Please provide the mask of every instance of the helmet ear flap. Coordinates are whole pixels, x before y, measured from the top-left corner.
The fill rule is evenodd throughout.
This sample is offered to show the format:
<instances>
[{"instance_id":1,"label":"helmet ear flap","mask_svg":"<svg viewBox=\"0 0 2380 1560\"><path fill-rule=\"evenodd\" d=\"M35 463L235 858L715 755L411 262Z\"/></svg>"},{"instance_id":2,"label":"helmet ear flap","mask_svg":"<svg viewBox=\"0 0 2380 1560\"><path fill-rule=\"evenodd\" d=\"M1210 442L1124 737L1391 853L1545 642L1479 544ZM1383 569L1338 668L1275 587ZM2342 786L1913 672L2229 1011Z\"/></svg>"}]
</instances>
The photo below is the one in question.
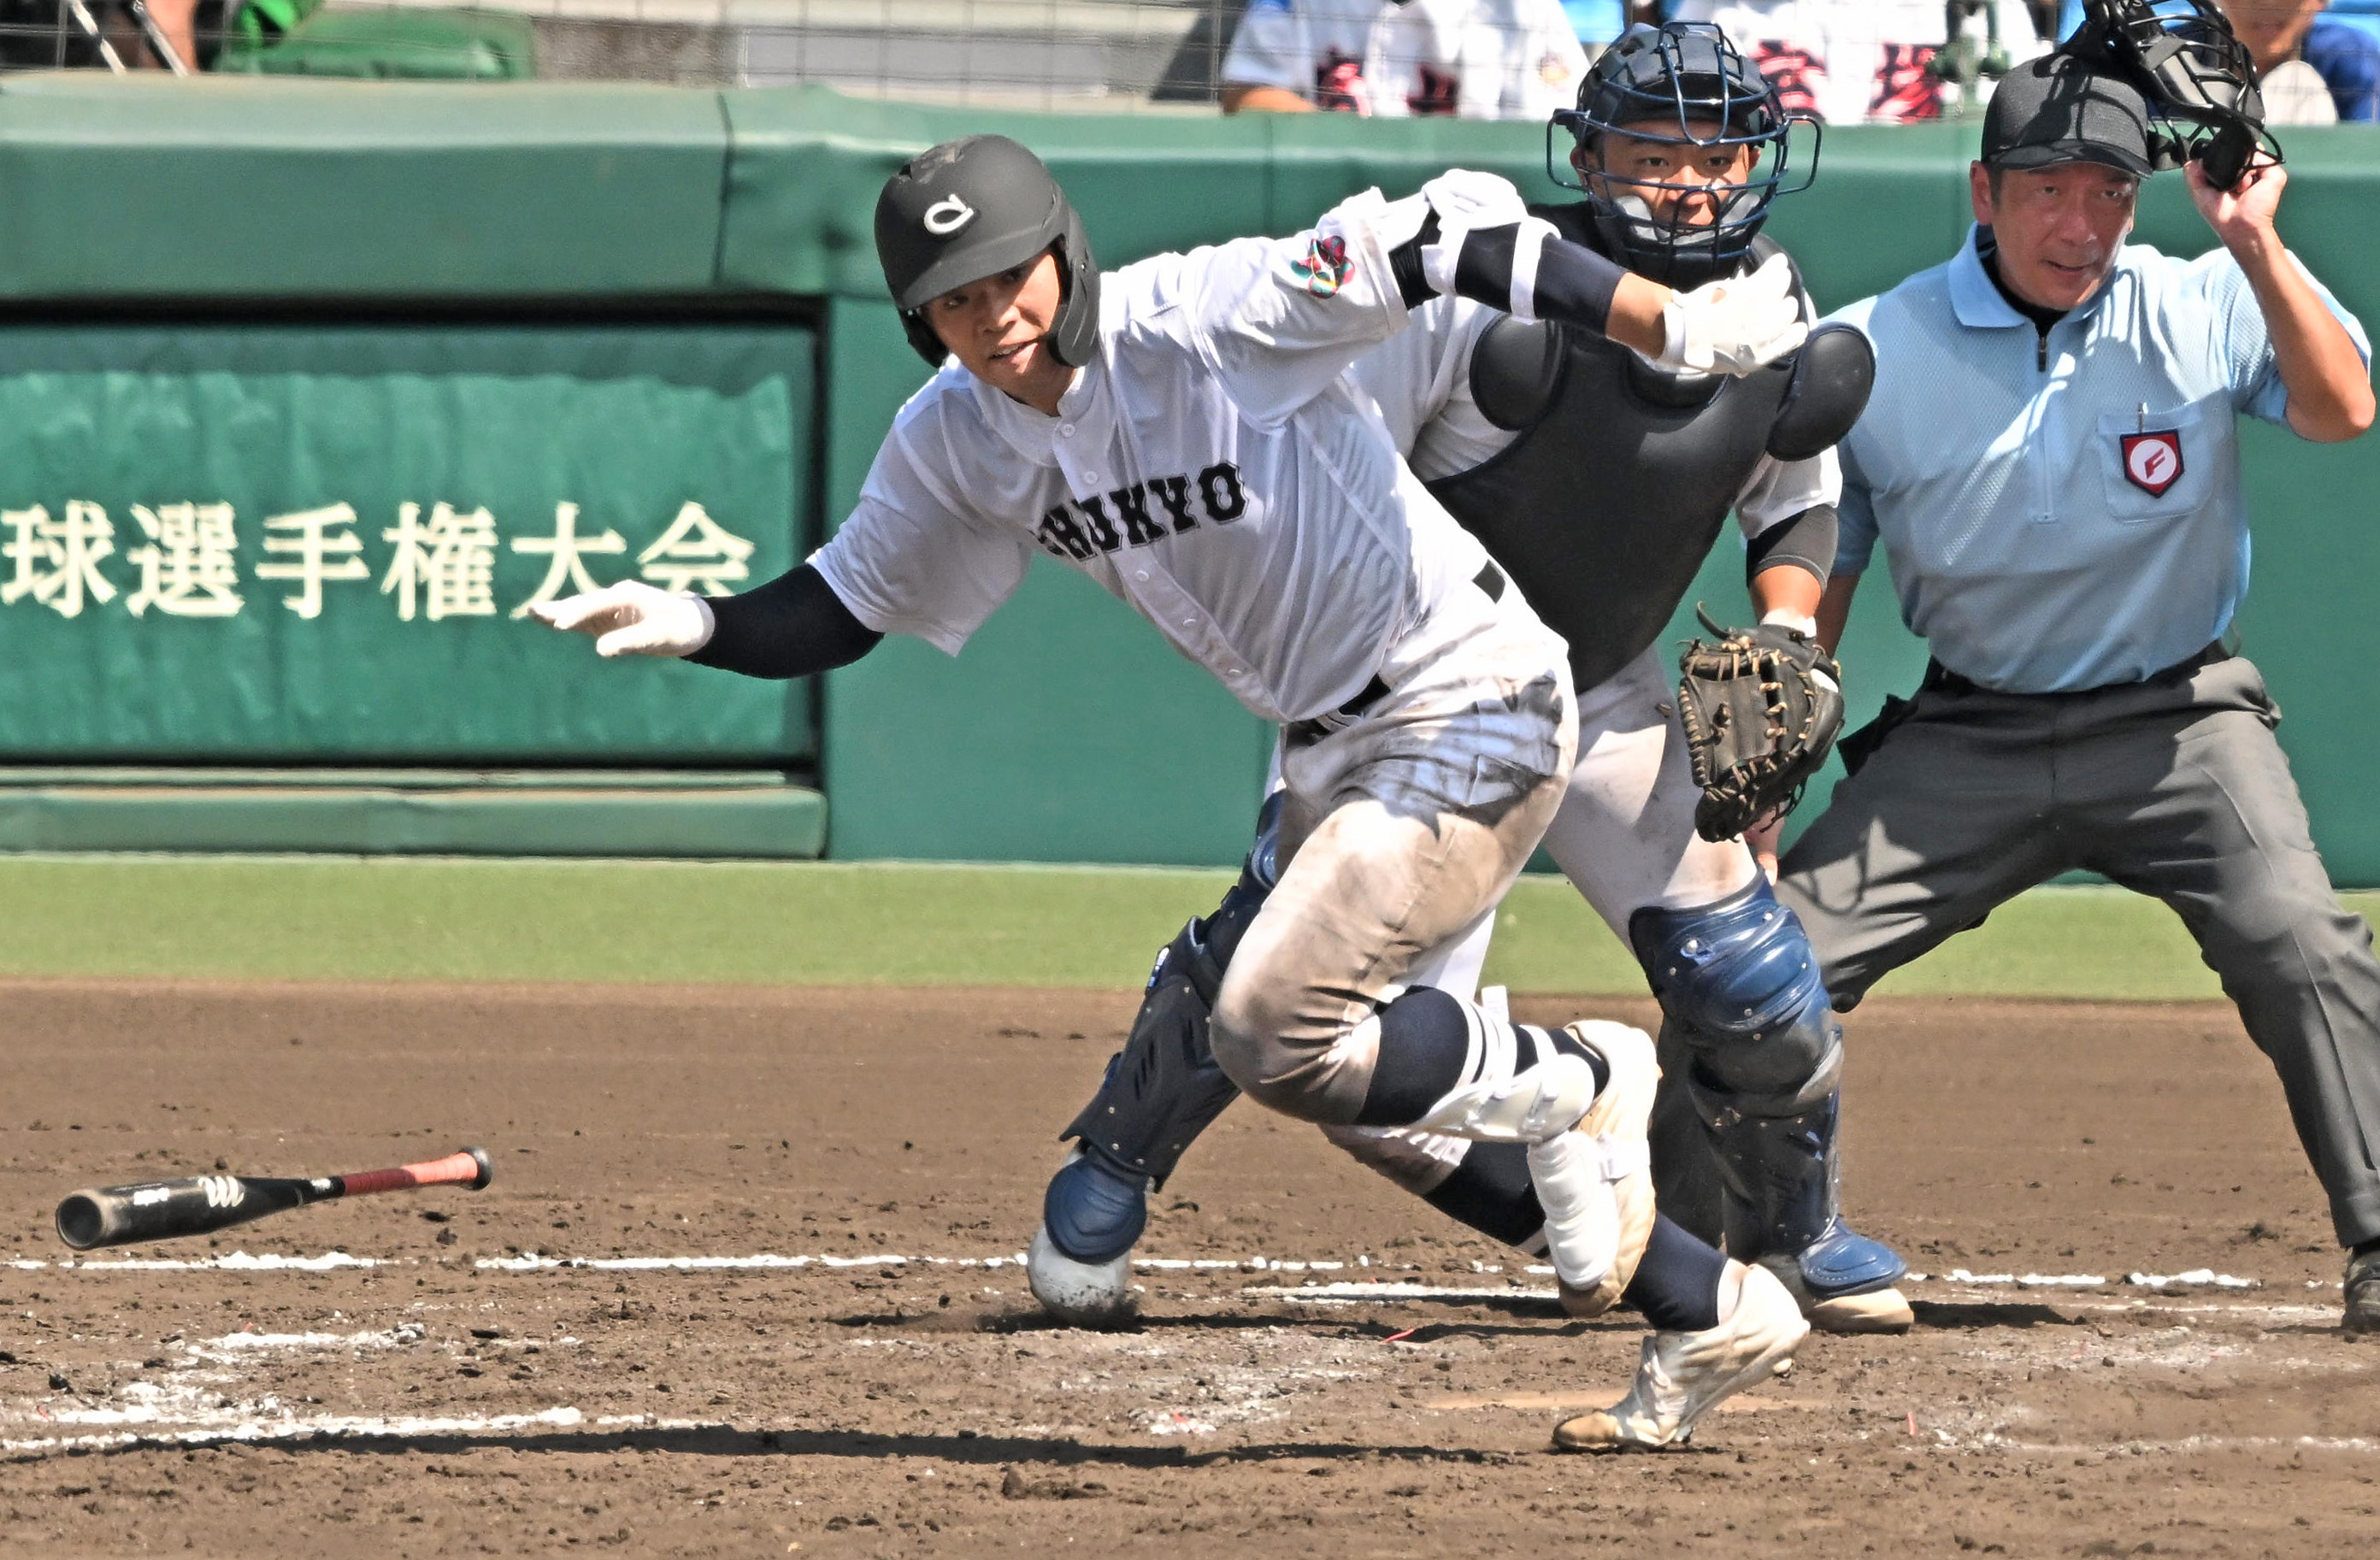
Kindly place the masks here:
<instances>
[{"instance_id":1,"label":"helmet ear flap","mask_svg":"<svg viewBox=\"0 0 2380 1560\"><path fill-rule=\"evenodd\" d=\"M924 318L921 310L900 310L900 317L905 336L912 346L932 367L939 369L949 356L949 350Z\"/></svg>"},{"instance_id":2,"label":"helmet ear flap","mask_svg":"<svg viewBox=\"0 0 2380 1560\"><path fill-rule=\"evenodd\" d=\"M1063 294L1049 343L1053 357L1069 367L1084 367L1096 353L1099 309L1099 276L1080 215L1068 206L1064 229L1056 242Z\"/></svg>"}]
</instances>

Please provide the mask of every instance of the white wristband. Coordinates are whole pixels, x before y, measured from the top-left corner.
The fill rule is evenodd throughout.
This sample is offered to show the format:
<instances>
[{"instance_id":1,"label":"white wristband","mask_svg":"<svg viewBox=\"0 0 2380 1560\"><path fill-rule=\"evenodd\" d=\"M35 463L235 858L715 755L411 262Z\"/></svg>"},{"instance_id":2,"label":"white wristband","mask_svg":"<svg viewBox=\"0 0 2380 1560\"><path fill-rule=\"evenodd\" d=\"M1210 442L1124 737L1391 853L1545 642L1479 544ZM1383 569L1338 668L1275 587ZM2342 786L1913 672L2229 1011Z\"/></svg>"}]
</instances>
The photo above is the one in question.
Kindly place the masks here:
<instances>
[{"instance_id":1,"label":"white wristband","mask_svg":"<svg viewBox=\"0 0 2380 1560\"><path fill-rule=\"evenodd\" d=\"M1800 614L1787 608L1776 608L1766 612L1759 621L1762 625L1782 626L1807 638L1815 639L1816 635L1816 620L1813 617Z\"/></svg>"}]
</instances>

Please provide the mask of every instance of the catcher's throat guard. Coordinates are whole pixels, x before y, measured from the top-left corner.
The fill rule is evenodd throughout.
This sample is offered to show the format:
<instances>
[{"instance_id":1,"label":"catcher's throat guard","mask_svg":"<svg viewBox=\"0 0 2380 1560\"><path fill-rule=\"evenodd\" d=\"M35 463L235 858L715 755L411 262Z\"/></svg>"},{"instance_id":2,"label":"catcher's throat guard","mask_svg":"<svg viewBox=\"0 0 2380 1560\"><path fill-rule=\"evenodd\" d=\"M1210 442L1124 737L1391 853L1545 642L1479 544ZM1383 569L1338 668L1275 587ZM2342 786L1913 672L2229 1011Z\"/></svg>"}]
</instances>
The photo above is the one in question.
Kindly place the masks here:
<instances>
[{"instance_id":1,"label":"catcher's throat guard","mask_svg":"<svg viewBox=\"0 0 2380 1560\"><path fill-rule=\"evenodd\" d=\"M2278 163L2279 148L2265 130L2265 111L2252 57L2214 0L2083 0L2084 24L2061 46L2064 52L2132 83L2166 122L2151 147L2158 168L2168 170L2197 160L2211 184L2224 190L2235 189L2259 151Z\"/></svg>"},{"instance_id":2,"label":"catcher's throat guard","mask_svg":"<svg viewBox=\"0 0 2380 1560\"><path fill-rule=\"evenodd\" d=\"M1712 842L1735 838L1764 817L1785 815L1798 804L1808 779L1819 768L1841 727L1844 713L1838 662L1811 639L1781 625L1766 624L1748 629L1722 629L1698 603L1697 618L1716 641L1692 640L1682 656L1678 701L1694 779L1703 792L1694 811L1698 835Z\"/></svg>"}]
</instances>

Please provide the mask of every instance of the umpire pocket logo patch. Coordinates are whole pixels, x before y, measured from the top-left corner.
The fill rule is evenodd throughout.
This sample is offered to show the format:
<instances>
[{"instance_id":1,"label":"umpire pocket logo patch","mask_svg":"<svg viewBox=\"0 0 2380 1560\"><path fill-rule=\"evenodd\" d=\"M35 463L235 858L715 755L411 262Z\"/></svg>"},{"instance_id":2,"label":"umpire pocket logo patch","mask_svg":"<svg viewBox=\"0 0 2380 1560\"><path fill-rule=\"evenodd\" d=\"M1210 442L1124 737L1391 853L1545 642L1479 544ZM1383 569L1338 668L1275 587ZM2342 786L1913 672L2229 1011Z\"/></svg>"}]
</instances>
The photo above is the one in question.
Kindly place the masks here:
<instances>
[{"instance_id":1,"label":"umpire pocket logo patch","mask_svg":"<svg viewBox=\"0 0 2380 1560\"><path fill-rule=\"evenodd\" d=\"M2185 472L2180 434L2177 430L2156 430L2120 435L2123 471L2129 482L2154 497L2163 495Z\"/></svg>"}]
</instances>

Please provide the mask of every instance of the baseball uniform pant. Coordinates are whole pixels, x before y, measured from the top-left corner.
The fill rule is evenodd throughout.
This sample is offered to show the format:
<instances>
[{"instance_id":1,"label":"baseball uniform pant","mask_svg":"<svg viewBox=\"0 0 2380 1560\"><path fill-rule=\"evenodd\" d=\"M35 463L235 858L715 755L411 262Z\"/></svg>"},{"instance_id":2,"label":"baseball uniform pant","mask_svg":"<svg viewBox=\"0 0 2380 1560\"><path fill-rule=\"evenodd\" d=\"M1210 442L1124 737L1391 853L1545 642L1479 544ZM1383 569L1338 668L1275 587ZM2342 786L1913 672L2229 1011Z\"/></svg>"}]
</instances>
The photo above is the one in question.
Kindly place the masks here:
<instances>
[{"instance_id":1,"label":"baseball uniform pant","mask_svg":"<svg viewBox=\"0 0 2380 1560\"><path fill-rule=\"evenodd\" d=\"M1564 874L1624 943L1631 915L1646 906L1683 910L1720 901L1748 887L1759 869L1742 840L1706 841L1696 833L1693 815L1701 792L1694 782L1669 669L1658 648L1649 648L1614 676L1579 695L1576 756L1542 843ZM1404 1128L1330 1127L1332 1141L1410 1191L1426 1196L1444 1182L1470 1148L1460 1140ZM1468 998L1476 988L1492 934L1492 906L1445 947L1417 961L1406 984L1436 986ZM1707 1160L1709 1150L1691 1101L1670 1082L1683 1076L1682 1060L1664 1055L1664 1087L1656 1126L1657 1181L1663 1163L1682 1155ZM1715 1211L1702 1222L1716 1227Z\"/></svg>"},{"instance_id":2,"label":"baseball uniform pant","mask_svg":"<svg viewBox=\"0 0 2380 1560\"><path fill-rule=\"evenodd\" d=\"M1561 643L1512 592L1462 587L1388 656L1378 679L1385 690L1351 722L1333 730L1311 721L1285 732L1279 760L1284 791L1281 878L1236 949L1214 1006L1212 1034L1215 1058L1242 1088L1269 1107L1318 1123L1354 1123L1362 1111L1380 1051L1379 1008L1403 993L1419 961L1489 915L1535 848L1560 802L1575 747L1577 720Z\"/></svg>"},{"instance_id":3,"label":"baseball uniform pant","mask_svg":"<svg viewBox=\"0 0 2380 1560\"><path fill-rule=\"evenodd\" d=\"M2301 1143L2329 1198L2337 1233L2345 1245L2380 1237L2380 972L2368 926L2340 903L2313 843L2301 799L2273 731L2280 716L2249 659L2219 656L2135 683L2064 695L2000 695L1936 672L1783 861L1779 897L1801 916L1839 1009L1849 1010L1885 973L1914 959L2025 889L2069 870L2087 869L2168 904L2180 915L2278 1075Z\"/></svg>"}]
</instances>

